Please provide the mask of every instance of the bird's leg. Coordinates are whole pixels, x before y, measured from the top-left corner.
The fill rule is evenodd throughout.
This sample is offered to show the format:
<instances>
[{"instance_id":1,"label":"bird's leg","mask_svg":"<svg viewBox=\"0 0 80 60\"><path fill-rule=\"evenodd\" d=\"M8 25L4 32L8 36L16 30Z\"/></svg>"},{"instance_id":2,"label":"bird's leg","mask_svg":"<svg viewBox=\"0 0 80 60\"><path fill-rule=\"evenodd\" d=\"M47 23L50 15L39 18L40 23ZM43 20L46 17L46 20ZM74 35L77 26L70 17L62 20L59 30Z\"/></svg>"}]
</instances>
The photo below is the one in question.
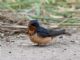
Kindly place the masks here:
<instances>
[{"instance_id":1,"label":"bird's leg","mask_svg":"<svg viewBox=\"0 0 80 60\"><path fill-rule=\"evenodd\" d=\"M43 44L37 43L37 46L41 46Z\"/></svg>"},{"instance_id":2,"label":"bird's leg","mask_svg":"<svg viewBox=\"0 0 80 60\"><path fill-rule=\"evenodd\" d=\"M37 44L37 46L42 47L46 46L46 44L39 44L41 43Z\"/></svg>"}]
</instances>

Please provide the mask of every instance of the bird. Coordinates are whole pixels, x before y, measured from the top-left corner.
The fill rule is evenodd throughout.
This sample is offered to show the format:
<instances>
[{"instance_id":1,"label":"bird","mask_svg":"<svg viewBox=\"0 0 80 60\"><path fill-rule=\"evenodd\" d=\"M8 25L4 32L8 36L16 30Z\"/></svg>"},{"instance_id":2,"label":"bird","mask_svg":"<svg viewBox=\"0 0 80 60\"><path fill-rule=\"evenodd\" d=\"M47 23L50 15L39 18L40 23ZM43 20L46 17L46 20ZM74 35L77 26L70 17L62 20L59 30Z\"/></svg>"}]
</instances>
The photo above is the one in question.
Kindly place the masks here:
<instances>
[{"instance_id":1,"label":"bird","mask_svg":"<svg viewBox=\"0 0 80 60\"><path fill-rule=\"evenodd\" d=\"M56 37L63 34L70 35L71 35L68 31L67 33L65 29L54 29L56 28L50 29L46 28L41 26L38 20L31 20L28 25L27 32L26 32L32 42L40 46L42 45L46 45L51 43L54 37Z\"/></svg>"}]
</instances>

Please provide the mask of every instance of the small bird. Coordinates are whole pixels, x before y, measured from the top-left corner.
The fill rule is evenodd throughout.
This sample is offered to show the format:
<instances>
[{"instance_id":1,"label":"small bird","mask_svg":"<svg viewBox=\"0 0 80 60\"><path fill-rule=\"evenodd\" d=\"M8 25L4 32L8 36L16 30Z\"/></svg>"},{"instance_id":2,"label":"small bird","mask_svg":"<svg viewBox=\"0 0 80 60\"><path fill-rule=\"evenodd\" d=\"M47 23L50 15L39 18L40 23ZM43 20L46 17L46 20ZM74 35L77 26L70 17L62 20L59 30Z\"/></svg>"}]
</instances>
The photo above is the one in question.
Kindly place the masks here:
<instances>
[{"instance_id":1,"label":"small bird","mask_svg":"<svg viewBox=\"0 0 80 60\"><path fill-rule=\"evenodd\" d=\"M52 41L54 37L64 34L69 35L71 34L65 31L67 30L63 29L54 29L56 28L52 29L48 29L41 26L40 25L38 21L39 20L31 20L28 25L27 34L32 42L36 43L38 45L46 45L52 42Z\"/></svg>"}]
</instances>

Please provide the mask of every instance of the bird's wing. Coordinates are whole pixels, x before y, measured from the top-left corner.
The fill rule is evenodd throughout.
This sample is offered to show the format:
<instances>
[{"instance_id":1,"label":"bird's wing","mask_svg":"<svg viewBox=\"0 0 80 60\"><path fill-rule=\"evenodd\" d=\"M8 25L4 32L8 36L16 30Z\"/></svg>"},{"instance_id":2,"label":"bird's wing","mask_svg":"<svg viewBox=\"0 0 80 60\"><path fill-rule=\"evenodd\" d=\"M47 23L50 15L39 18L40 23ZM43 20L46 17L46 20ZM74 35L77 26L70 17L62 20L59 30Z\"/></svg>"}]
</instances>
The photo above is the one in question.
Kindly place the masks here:
<instances>
[{"instance_id":1,"label":"bird's wing","mask_svg":"<svg viewBox=\"0 0 80 60\"><path fill-rule=\"evenodd\" d=\"M49 30L42 27L39 27L37 30L37 34L42 37L49 37L50 35L50 34Z\"/></svg>"},{"instance_id":2,"label":"bird's wing","mask_svg":"<svg viewBox=\"0 0 80 60\"><path fill-rule=\"evenodd\" d=\"M50 36L57 36L63 34L65 34L65 29L50 29L49 32Z\"/></svg>"},{"instance_id":3,"label":"bird's wing","mask_svg":"<svg viewBox=\"0 0 80 60\"><path fill-rule=\"evenodd\" d=\"M37 30L37 34L42 37L55 37L60 35L65 34L65 29L59 29L61 28L57 29L46 29L43 27L39 27Z\"/></svg>"}]
</instances>

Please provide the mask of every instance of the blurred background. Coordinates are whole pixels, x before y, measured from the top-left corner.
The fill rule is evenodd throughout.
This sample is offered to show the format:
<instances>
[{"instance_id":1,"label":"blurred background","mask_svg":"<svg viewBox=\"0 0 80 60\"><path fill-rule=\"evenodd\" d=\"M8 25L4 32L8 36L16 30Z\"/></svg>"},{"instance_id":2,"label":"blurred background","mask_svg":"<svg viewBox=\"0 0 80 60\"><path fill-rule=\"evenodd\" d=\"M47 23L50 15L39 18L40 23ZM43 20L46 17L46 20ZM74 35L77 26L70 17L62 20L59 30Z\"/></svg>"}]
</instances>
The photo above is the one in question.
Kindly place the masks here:
<instances>
[{"instance_id":1,"label":"blurred background","mask_svg":"<svg viewBox=\"0 0 80 60\"><path fill-rule=\"evenodd\" d=\"M80 26L80 0L0 0L0 19L2 23L2 19L3 20L6 22L11 23L16 23L25 25L27 24L23 24L24 22L22 23L23 20L28 20L37 19L43 22L44 23L51 24L55 25L54 24L60 25L64 25L69 26L67 25L72 26ZM7 20L11 20L9 21L5 21L6 19L5 18L6 18L8 19ZM15 20L19 22L14 22Z\"/></svg>"}]
</instances>

